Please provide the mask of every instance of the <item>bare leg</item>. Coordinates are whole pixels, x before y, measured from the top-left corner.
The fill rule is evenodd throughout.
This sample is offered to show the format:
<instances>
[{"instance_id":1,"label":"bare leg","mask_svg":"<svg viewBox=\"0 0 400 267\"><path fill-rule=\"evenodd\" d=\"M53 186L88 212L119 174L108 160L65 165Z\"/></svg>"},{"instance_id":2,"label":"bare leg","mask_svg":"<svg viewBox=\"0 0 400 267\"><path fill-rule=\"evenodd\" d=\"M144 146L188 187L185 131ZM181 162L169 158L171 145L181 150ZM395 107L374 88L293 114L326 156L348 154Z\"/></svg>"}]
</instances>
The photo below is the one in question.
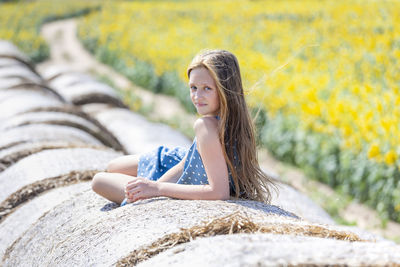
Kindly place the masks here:
<instances>
[{"instance_id":1,"label":"bare leg","mask_svg":"<svg viewBox=\"0 0 400 267\"><path fill-rule=\"evenodd\" d=\"M128 155L126 156L122 156L110 161L108 164L107 168L107 172L114 173L120 173L133 176L137 176L137 171L139 159L139 155Z\"/></svg>"},{"instance_id":2,"label":"bare leg","mask_svg":"<svg viewBox=\"0 0 400 267\"><path fill-rule=\"evenodd\" d=\"M93 178L92 181L92 190L98 194L104 197L113 202L121 203L125 197L125 187L128 182L134 179L135 177L119 173L98 172Z\"/></svg>"}]
</instances>

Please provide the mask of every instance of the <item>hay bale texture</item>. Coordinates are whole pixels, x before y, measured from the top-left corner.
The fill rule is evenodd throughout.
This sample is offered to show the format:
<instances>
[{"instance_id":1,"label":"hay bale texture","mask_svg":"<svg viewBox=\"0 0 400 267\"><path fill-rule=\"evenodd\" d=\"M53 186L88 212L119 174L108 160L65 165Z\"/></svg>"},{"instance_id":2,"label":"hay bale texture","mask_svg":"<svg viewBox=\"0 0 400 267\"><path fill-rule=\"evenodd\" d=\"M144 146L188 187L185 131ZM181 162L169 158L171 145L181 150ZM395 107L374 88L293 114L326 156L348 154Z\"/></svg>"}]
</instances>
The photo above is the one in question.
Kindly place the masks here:
<instances>
[{"instance_id":1,"label":"hay bale texture","mask_svg":"<svg viewBox=\"0 0 400 267\"><path fill-rule=\"evenodd\" d=\"M17 93L12 92L3 94L0 90L1 107L0 105L0 121L4 120L12 116L29 110L34 108L45 107L53 107L62 106L63 102L49 94L44 92L34 92L36 91L29 92L26 90L18 90Z\"/></svg>"},{"instance_id":2,"label":"hay bale texture","mask_svg":"<svg viewBox=\"0 0 400 267\"><path fill-rule=\"evenodd\" d=\"M188 148L191 143L184 135L163 124L157 123L152 123L146 120L143 116L134 113L126 109L116 108L107 108L109 109L100 110L95 116L98 121L104 125L107 125L108 130L115 136L127 151L128 153L133 154L141 153L149 151L161 145L164 145L168 147L182 146Z\"/></svg>"},{"instance_id":3,"label":"hay bale texture","mask_svg":"<svg viewBox=\"0 0 400 267\"><path fill-rule=\"evenodd\" d=\"M2 257L6 249L10 245L42 215L64 200L71 198L74 194L90 187L90 183L86 182L91 179L96 172L105 170L108 162L116 157L121 156L124 149L109 131L93 117L83 112L62 96L54 89L47 85L47 81L40 76L27 58L10 43L1 41L0 46L0 189L0 253Z\"/></svg>"},{"instance_id":4,"label":"hay bale texture","mask_svg":"<svg viewBox=\"0 0 400 267\"><path fill-rule=\"evenodd\" d=\"M279 193L277 194L273 193L272 204L280 206L285 208L285 210L289 211L311 222L330 224L334 224L334 222L330 216L320 207L308 198L307 196L303 195L288 185L280 182L279 187Z\"/></svg>"},{"instance_id":5,"label":"hay bale texture","mask_svg":"<svg viewBox=\"0 0 400 267\"><path fill-rule=\"evenodd\" d=\"M80 73L74 72L63 71L59 70L61 71L52 71L46 74L49 78L48 79L49 84L54 88L56 88L56 90L67 90L68 87L79 84L90 82L95 82L95 80L91 76Z\"/></svg>"},{"instance_id":6,"label":"hay bale texture","mask_svg":"<svg viewBox=\"0 0 400 267\"><path fill-rule=\"evenodd\" d=\"M89 148L64 148L62 149L57 149L45 150L31 155L22 159L2 172L0 174L0 186L2 189L0 192L0 203L12 194L29 185L50 177L57 177L75 171L85 171L89 170L100 171L104 171L107 164L112 159L121 155L122 154L109 150L104 150Z\"/></svg>"},{"instance_id":7,"label":"hay bale texture","mask_svg":"<svg viewBox=\"0 0 400 267\"><path fill-rule=\"evenodd\" d=\"M82 105L92 103L107 103L117 107L127 108L119 98L114 89L107 85L96 81L93 79L89 78L85 75L75 73L69 73L64 75L59 75L55 78L48 82L57 92L70 102L76 105Z\"/></svg>"},{"instance_id":8,"label":"hay bale texture","mask_svg":"<svg viewBox=\"0 0 400 267\"><path fill-rule=\"evenodd\" d=\"M104 146L92 145L82 142L77 142L55 141L43 141L41 142L33 142L35 143L30 142L20 143L14 145L8 148L0 150L0 172L4 170L17 162L22 159L28 156L39 152L44 150L66 148L89 148L104 149Z\"/></svg>"},{"instance_id":9,"label":"hay bale texture","mask_svg":"<svg viewBox=\"0 0 400 267\"><path fill-rule=\"evenodd\" d=\"M63 109L60 108L56 109L51 109L48 111L44 109L16 115L0 124L0 129L5 130L25 125L38 124L43 124L62 125L76 128L85 132L99 140L104 146L111 147L117 150L123 151L123 148L115 137L111 134L108 131L105 127L94 119L82 112L70 109Z\"/></svg>"},{"instance_id":10,"label":"hay bale texture","mask_svg":"<svg viewBox=\"0 0 400 267\"><path fill-rule=\"evenodd\" d=\"M146 152L160 145L189 147L191 142L181 134L162 124L151 123L141 116L128 110L112 88L85 74L77 73L63 66L51 68L38 73L27 57L9 42L0 40L0 266L129 266L133 265L170 266L186 266L190 264L206 266L224 266L309 265L315 266L336 265L400 265L398 245L354 227L337 226L321 208L289 186L282 184L279 195L274 195L273 205L252 201L237 200L221 201L205 201L179 200L162 197L144 200L121 207L95 194L90 187L90 180L96 172L105 170L108 161L125 153L133 154Z\"/></svg>"},{"instance_id":11,"label":"hay bale texture","mask_svg":"<svg viewBox=\"0 0 400 267\"><path fill-rule=\"evenodd\" d=\"M12 59L21 63L27 66L28 69L34 70L34 68L30 62L30 59L24 54L14 45L6 40L0 40L0 58L3 58Z\"/></svg>"},{"instance_id":12,"label":"hay bale texture","mask_svg":"<svg viewBox=\"0 0 400 267\"><path fill-rule=\"evenodd\" d=\"M71 68L71 67L64 65L59 65L53 64L52 66L41 70L40 73L43 78L44 79L49 82L50 82L54 79L62 75L66 75L72 73L78 73ZM83 75L85 74L80 74Z\"/></svg>"},{"instance_id":13,"label":"hay bale texture","mask_svg":"<svg viewBox=\"0 0 400 267\"><path fill-rule=\"evenodd\" d=\"M296 242L295 236L307 236L328 237L333 240L347 240L344 242L374 242L364 237L342 229L338 226L314 224L298 219L293 215L275 206L249 201L202 201L176 200L165 198L157 198L138 202L121 208L107 209L108 202L88 190L72 200L64 202L45 215L7 250L4 259L5 266L23 266L35 263L43 265L81 266L98 265L110 266L116 264L137 263L137 255L143 261L156 255L151 251L162 252L168 244L167 248L174 248L176 244L189 242L197 237L219 234L223 234L224 238L229 235L231 227L245 229L247 233L259 234L260 228L265 228L267 233L284 234L292 237L287 239L287 243ZM314 254L318 256L318 251L308 250L307 256L312 261ZM258 250L258 257L263 256L263 250ZM222 255L213 254L211 261ZM380 243L373 243L374 246L380 246Z\"/></svg>"},{"instance_id":14,"label":"hay bale texture","mask_svg":"<svg viewBox=\"0 0 400 267\"><path fill-rule=\"evenodd\" d=\"M8 58L0 57L0 69L5 67L16 66L22 66L25 65L20 62L14 59L10 58Z\"/></svg>"},{"instance_id":15,"label":"hay bale texture","mask_svg":"<svg viewBox=\"0 0 400 267\"><path fill-rule=\"evenodd\" d=\"M82 182L63 187L56 188L56 189L47 191L37 196L30 201L20 205L20 207L6 217L0 225L0 260L4 255L6 249L34 223L44 214L56 206L64 201L74 197L73 196L90 188L90 182Z\"/></svg>"},{"instance_id":16,"label":"hay bale texture","mask_svg":"<svg viewBox=\"0 0 400 267\"><path fill-rule=\"evenodd\" d=\"M6 265L23 265L36 262L43 264L88 266L96 264L109 266L115 264L118 260L127 256L133 251L154 242L164 235L179 232L182 227L189 228L200 224L205 220L228 215L238 210L244 210L255 220L276 222L281 219L288 223L298 223L302 221L294 219L293 215L276 207L265 205L255 202L252 207L241 205L240 201L236 202L216 201L200 201L174 200L166 198L159 198L143 201L123 207L109 210L105 208L108 202L89 191L76 197L71 201L64 202L45 215L17 241L10 247L4 259ZM32 257L20 257L28 251Z\"/></svg>"},{"instance_id":17,"label":"hay bale texture","mask_svg":"<svg viewBox=\"0 0 400 267\"><path fill-rule=\"evenodd\" d=\"M7 148L15 144L27 142L50 141L55 141L84 142L95 145L99 145L102 143L100 141L91 135L77 128L61 125L33 124L31 124L5 130L0 133L0 149Z\"/></svg>"},{"instance_id":18,"label":"hay bale texture","mask_svg":"<svg viewBox=\"0 0 400 267\"><path fill-rule=\"evenodd\" d=\"M14 78L19 78L24 81L31 82L41 83L43 81L41 77L37 74L26 68L26 66L22 65L11 65L7 67L0 68L0 78L11 78L16 77Z\"/></svg>"},{"instance_id":19,"label":"hay bale texture","mask_svg":"<svg viewBox=\"0 0 400 267\"><path fill-rule=\"evenodd\" d=\"M0 90L1 93L2 91L1 89L9 89L10 87L17 86L24 82L24 80L20 78L16 77L11 77L7 78L1 78Z\"/></svg>"},{"instance_id":20,"label":"hay bale texture","mask_svg":"<svg viewBox=\"0 0 400 267\"><path fill-rule=\"evenodd\" d=\"M173 248L137 265L141 267L158 266L231 266L235 267L244 266L397 266L400 261L400 251L399 247L392 243L385 243L377 244L374 242L351 242L327 238L307 236L274 234L267 233L259 234L252 234L243 233L234 235L200 238L188 243L184 243ZM120 265L125 266L125 262L121 261ZM382 255L387 255L387 257L382 257Z\"/></svg>"}]
</instances>

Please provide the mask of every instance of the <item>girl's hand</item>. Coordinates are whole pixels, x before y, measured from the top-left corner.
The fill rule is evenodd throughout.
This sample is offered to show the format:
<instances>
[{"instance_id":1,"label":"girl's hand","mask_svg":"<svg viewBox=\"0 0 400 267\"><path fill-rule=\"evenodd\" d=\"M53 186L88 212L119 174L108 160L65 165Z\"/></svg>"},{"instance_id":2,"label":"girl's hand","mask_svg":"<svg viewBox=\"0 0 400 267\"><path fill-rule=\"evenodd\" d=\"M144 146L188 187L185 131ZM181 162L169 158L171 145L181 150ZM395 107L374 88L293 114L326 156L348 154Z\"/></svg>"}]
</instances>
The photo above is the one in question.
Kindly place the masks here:
<instances>
[{"instance_id":1,"label":"girl's hand","mask_svg":"<svg viewBox=\"0 0 400 267\"><path fill-rule=\"evenodd\" d=\"M138 177L126 184L125 193L128 203L134 202L141 199L145 199L154 197L159 196L159 192L158 183L154 181L145 178L139 177Z\"/></svg>"}]
</instances>

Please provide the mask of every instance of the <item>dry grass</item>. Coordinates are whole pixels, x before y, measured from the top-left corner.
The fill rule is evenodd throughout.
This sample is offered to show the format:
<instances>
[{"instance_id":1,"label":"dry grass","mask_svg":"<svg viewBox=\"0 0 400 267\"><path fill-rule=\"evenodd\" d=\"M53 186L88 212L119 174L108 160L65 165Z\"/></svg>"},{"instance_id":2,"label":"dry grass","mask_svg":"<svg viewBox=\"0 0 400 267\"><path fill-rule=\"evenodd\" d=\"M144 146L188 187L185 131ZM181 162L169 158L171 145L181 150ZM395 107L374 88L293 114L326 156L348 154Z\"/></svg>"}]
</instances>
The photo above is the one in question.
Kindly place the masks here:
<instances>
[{"instance_id":1,"label":"dry grass","mask_svg":"<svg viewBox=\"0 0 400 267\"><path fill-rule=\"evenodd\" d=\"M20 144L27 143L27 141L16 141L18 142L13 142L6 145L0 147L0 150L4 150Z\"/></svg>"},{"instance_id":2,"label":"dry grass","mask_svg":"<svg viewBox=\"0 0 400 267\"><path fill-rule=\"evenodd\" d=\"M0 57L5 58L12 59L20 63L21 63L27 67L27 68L38 76L40 77L40 76L37 72L34 66L34 65L22 58L16 56L10 55L0 54Z\"/></svg>"},{"instance_id":3,"label":"dry grass","mask_svg":"<svg viewBox=\"0 0 400 267\"><path fill-rule=\"evenodd\" d=\"M73 74L78 72L71 70L64 70L58 73L54 74L53 74L50 76L44 79L49 83L55 79L56 79L64 75L64 74L68 74L72 73Z\"/></svg>"},{"instance_id":4,"label":"dry grass","mask_svg":"<svg viewBox=\"0 0 400 267\"><path fill-rule=\"evenodd\" d=\"M238 211L229 215L219 218L214 219L201 225L192 227L187 229L183 229L179 232L166 235L147 246L142 247L132 252L126 257L120 260L115 264L118 266L130 266L135 265L152 257L166 250L183 243L189 242L199 237L207 237L219 235L225 235L243 233L260 233L287 234L327 238L331 238L339 240L343 240L352 242L357 241L366 241L359 238L355 233L333 230L321 226L315 225L299 225L288 223L264 223L264 224L253 222L247 215Z\"/></svg>"},{"instance_id":5,"label":"dry grass","mask_svg":"<svg viewBox=\"0 0 400 267\"><path fill-rule=\"evenodd\" d=\"M109 104L116 107L125 108L129 108L119 99L105 94L95 93L91 93L93 94L89 94L81 95L72 99L72 103L75 105L83 105L91 103L102 103Z\"/></svg>"},{"instance_id":6,"label":"dry grass","mask_svg":"<svg viewBox=\"0 0 400 267\"><path fill-rule=\"evenodd\" d=\"M59 187L77 183L83 181L91 180L94 175L101 170L90 170L86 171L73 171L67 174L62 175L41 180L26 186L15 192L0 204L0 224L4 218L15 210L18 206L27 201L48 190Z\"/></svg>"}]
</instances>

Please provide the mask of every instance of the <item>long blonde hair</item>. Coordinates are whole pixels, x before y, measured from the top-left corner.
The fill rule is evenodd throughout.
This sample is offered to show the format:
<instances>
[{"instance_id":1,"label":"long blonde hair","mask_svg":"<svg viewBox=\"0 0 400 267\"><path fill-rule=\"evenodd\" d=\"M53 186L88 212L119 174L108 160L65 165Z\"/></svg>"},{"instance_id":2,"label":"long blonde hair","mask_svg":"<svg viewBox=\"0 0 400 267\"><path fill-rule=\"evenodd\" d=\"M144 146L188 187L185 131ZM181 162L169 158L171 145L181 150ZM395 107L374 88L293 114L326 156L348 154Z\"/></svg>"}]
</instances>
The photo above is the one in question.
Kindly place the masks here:
<instances>
[{"instance_id":1,"label":"long blonde hair","mask_svg":"<svg viewBox=\"0 0 400 267\"><path fill-rule=\"evenodd\" d=\"M271 178L262 171L258 163L255 136L255 128L247 107L244 95L239 65L237 58L231 53L225 50L204 50L195 56L188 67L187 75L190 79L190 73L194 68L203 67L207 69L216 82L218 95L220 100L220 108L219 112L220 120L218 132L220 141L223 148L224 156L228 167L231 172L234 186L235 196L269 203L271 199L271 185L276 190L276 185ZM236 161L236 154L238 158Z\"/></svg>"}]
</instances>

